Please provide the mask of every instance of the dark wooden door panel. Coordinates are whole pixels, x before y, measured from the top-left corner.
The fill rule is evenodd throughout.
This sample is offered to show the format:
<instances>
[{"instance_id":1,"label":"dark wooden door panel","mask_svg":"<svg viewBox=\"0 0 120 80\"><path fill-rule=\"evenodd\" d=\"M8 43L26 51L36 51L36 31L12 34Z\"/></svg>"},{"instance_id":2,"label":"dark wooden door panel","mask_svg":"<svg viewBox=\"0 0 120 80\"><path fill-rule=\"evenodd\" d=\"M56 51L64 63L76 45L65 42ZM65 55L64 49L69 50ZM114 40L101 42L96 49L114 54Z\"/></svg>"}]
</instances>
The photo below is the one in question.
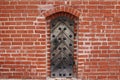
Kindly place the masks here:
<instances>
[{"instance_id":1,"label":"dark wooden door panel","mask_svg":"<svg viewBox=\"0 0 120 80\"><path fill-rule=\"evenodd\" d=\"M64 16L63 17L59 17L51 21L51 77L72 77L73 75L73 69L74 61L73 57L74 49L74 21L73 21L68 18Z\"/></svg>"}]
</instances>

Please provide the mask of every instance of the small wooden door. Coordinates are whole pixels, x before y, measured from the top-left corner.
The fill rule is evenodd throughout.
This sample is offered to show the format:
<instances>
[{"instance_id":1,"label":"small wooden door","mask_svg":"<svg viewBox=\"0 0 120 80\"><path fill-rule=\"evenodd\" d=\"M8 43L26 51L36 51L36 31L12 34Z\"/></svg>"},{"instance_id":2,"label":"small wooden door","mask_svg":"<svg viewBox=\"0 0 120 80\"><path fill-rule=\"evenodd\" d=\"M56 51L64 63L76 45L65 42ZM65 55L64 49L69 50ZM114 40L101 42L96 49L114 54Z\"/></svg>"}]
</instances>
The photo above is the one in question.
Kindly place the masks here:
<instances>
[{"instance_id":1,"label":"small wooden door","mask_svg":"<svg viewBox=\"0 0 120 80\"><path fill-rule=\"evenodd\" d=\"M74 61L73 57L74 49L74 21L64 16L60 17L59 17L51 21L51 77L72 77L73 75L73 69Z\"/></svg>"}]
</instances>

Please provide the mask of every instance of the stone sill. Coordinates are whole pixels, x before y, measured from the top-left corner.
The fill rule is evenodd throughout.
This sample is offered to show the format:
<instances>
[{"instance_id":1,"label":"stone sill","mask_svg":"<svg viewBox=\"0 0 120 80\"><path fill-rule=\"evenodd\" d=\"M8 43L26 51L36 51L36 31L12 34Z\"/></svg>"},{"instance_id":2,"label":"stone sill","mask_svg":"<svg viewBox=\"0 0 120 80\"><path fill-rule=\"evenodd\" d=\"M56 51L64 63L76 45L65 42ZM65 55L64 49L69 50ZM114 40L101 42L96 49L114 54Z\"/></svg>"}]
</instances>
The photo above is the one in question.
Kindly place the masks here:
<instances>
[{"instance_id":1,"label":"stone sill","mask_svg":"<svg viewBox=\"0 0 120 80\"><path fill-rule=\"evenodd\" d=\"M47 80L78 80L75 78L47 78Z\"/></svg>"}]
</instances>

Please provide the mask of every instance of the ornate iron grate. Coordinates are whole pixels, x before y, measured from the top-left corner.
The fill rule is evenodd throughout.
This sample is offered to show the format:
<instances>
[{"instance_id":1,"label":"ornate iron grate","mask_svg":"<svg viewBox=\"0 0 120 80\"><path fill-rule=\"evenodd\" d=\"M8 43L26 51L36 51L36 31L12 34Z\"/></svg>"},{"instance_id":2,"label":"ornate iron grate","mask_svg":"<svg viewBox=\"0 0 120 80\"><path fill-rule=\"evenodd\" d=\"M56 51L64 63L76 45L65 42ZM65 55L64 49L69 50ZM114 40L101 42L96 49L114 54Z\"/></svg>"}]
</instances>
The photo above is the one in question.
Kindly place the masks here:
<instances>
[{"instance_id":1,"label":"ornate iron grate","mask_svg":"<svg viewBox=\"0 0 120 80\"><path fill-rule=\"evenodd\" d=\"M73 69L74 61L73 57L74 49L74 21L68 18L69 17L62 16L60 17L59 17L51 21L51 77L72 77L73 75Z\"/></svg>"}]
</instances>

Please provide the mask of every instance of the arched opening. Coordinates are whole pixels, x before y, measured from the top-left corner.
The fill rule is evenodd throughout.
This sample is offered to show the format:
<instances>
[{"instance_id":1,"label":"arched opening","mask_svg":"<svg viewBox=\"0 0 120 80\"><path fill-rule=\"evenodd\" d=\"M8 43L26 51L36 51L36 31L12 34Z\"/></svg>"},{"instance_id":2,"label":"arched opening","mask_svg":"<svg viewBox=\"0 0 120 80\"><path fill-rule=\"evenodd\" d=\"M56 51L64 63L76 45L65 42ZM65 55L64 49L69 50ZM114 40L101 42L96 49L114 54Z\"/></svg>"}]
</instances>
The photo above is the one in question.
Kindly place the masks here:
<instances>
[{"instance_id":1,"label":"arched opening","mask_svg":"<svg viewBox=\"0 0 120 80\"><path fill-rule=\"evenodd\" d=\"M78 17L75 16L69 13L65 12L61 11L63 12L58 12L49 16L46 18L47 22L47 54L48 52L47 57L47 72L49 77L76 77L77 73L77 56L78 38L77 34L78 36L78 19L79 21ZM60 60L62 62L58 64L54 64L55 63L59 63L55 61L59 60L58 61ZM60 58L56 56L58 53L60 57L62 54L62 58L61 56ZM58 46L57 47L56 49L55 46L55 45L60 44L62 44ZM66 34L63 35L62 33L64 30ZM63 44L63 43L59 41L63 41L65 42L63 46ZM68 64L64 63L65 59ZM61 53L60 52L60 51L66 51ZM66 43L67 45L68 46L64 46ZM63 57L63 53L64 55L66 57ZM61 33L61 35L58 34ZM66 35L67 33L67 37ZM52 44L56 44L54 45ZM53 58L54 56L54 60ZM54 67L52 66L54 65Z\"/></svg>"}]
</instances>

